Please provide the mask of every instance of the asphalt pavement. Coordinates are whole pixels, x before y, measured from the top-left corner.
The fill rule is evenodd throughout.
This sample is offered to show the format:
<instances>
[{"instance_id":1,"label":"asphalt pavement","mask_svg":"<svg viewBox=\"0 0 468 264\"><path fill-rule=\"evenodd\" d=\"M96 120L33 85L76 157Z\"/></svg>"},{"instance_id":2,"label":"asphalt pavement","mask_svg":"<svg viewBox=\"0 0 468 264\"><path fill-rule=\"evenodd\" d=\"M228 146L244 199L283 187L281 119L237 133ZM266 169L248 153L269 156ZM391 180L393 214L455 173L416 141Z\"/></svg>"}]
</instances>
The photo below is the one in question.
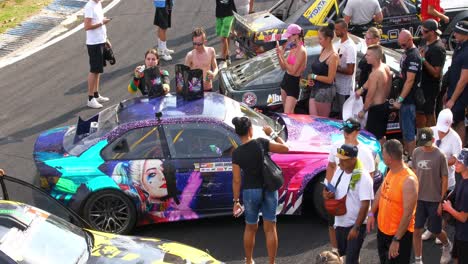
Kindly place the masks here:
<instances>
[{"instance_id":1,"label":"asphalt pavement","mask_svg":"<svg viewBox=\"0 0 468 264\"><path fill-rule=\"evenodd\" d=\"M34 142L40 132L52 128L77 123L78 117L89 118L99 111L86 108L88 59L85 43L85 33L82 29L68 37L22 60L1 69L0 74L1 85L0 94L0 165L10 175L32 183L36 172L32 154ZM154 8L151 1L121 1L105 15L114 19L108 24L108 35L112 42L117 61L115 65L106 67L101 79L101 93L112 99L106 106L117 103L131 96L127 91L127 85L136 66L142 64L145 50L156 45L155 30L153 23ZM228 263L243 263L243 252L242 241L243 225L242 220L228 217L155 225L136 229L135 234L169 239L185 243L210 252L215 257ZM186 53L192 49L190 33L195 26L202 26L206 29L208 37L208 45L220 50L219 40L215 35L215 4L213 0L181 0L176 2L173 14L172 27L168 32L168 47L175 50L172 62L161 62L161 66L173 76L175 63L183 63ZM328 249L327 225L313 217L288 216L279 218L278 223L279 240L278 263L314 263L315 257L321 250ZM361 255L361 263L378 263L375 233L371 233L366 239ZM440 256L440 246L434 246L434 242L425 242L424 263L437 263ZM264 238L260 228L254 255L257 263L267 263L267 257ZM274 0L256 0L256 10L266 9L274 4Z\"/></svg>"}]
</instances>

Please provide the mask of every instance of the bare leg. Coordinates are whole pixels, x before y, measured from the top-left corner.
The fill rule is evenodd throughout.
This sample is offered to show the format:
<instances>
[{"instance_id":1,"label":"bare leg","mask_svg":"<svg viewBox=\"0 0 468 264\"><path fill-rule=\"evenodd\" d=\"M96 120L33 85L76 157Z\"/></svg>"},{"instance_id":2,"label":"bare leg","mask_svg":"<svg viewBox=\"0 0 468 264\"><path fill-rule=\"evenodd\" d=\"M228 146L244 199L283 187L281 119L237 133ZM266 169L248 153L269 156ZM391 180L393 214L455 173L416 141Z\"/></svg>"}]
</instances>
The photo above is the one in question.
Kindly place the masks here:
<instances>
[{"instance_id":1,"label":"bare leg","mask_svg":"<svg viewBox=\"0 0 468 264\"><path fill-rule=\"evenodd\" d=\"M90 73L92 72L88 73L88 96L93 96L95 91L96 91L97 83L99 80L99 74L97 73Z\"/></svg>"},{"instance_id":2,"label":"bare leg","mask_svg":"<svg viewBox=\"0 0 468 264\"><path fill-rule=\"evenodd\" d=\"M310 100L309 98L309 114L312 115L316 116L318 115L317 110L317 106L315 101L316 100L311 98Z\"/></svg>"},{"instance_id":3,"label":"bare leg","mask_svg":"<svg viewBox=\"0 0 468 264\"><path fill-rule=\"evenodd\" d=\"M318 116L325 117L329 117L331 109L331 103L323 103L315 102L317 106L317 108Z\"/></svg>"},{"instance_id":4,"label":"bare leg","mask_svg":"<svg viewBox=\"0 0 468 264\"><path fill-rule=\"evenodd\" d=\"M422 255L422 240L421 236L422 236L423 229L415 229L413 235L413 243L414 253L415 257L421 257Z\"/></svg>"},{"instance_id":5,"label":"bare leg","mask_svg":"<svg viewBox=\"0 0 468 264\"><path fill-rule=\"evenodd\" d=\"M167 29L163 29L159 28L158 31L158 36L160 41L166 41L167 39L166 33Z\"/></svg>"},{"instance_id":6,"label":"bare leg","mask_svg":"<svg viewBox=\"0 0 468 264\"><path fill-rule=\"evenodd\" d=\"M426 115L426 121L427 119L426 123L427 127L431 127L436 125L436 122L435 113L428 115Z\"/></svg>"},{"instance_id":7,"label":"bare leg","mask_svg":"<svg viewBox=\"0 0 468 264\"><path fill-rule=\"evenodd\" d=\"M338 248L337 243L336 237L336 233L334 228L333 226L329 226L328 228L329 234L330 244L331 242L332 248Z\"/></svg>"},{"instance_id":8,"label":"bare leg","mask_svg":"<svg viewBox=\"0 0 468 264\"><path fill-rule=\"evenodd\" d=\"M222 51L222 57L223 59L227 58L228 55L229 57L229 39L224 37L221 37Z\"/></svg>"},{"instance_id":9,"label":"bare leg","mask_svg":"<svg viewBox=\"0 0 468 264\"><path fill-rule=\"evenodd\" d=\"M252 263L253 251L255 244L255 236L258 228L258 224L246 224L244 234L244 247L246 258L246 262L247 264L251 264Z\"/></svg>"},{"instance_id":10,"label":"bare leg","mask_svg":"<svg viewBox=\"0 0 468 264\"><path fill-rule=\"evenodd\" d=\"M270 264L274 264L277 252L278 244L278 239L277 234L276 223L275 222L265 221L264 219L264 226L263 224L266 239L267 249L269 258L269 262Z\"/></svg>"},{"instance_id":11,"label":"bare leg","mask_svg":"<svg viewBox=\"0 0 468 264\"><path fill-rule=\"evenodd\" d=\"M281 97L283 108L283 111L285 111L284 109L286 109L285 103L286 105L286 99L287 95L284 89L282 87L281 89Z\"/></svg>"},{"instance_id":12,"label":"bare leg","mask_svg":"<svg viewBox=\"0 0 468 264\"><path fill-rule=\"evenodd\" d=\"M465 135L465 126L464 121L459 121L455 126L455 130L458 134L459 135L462 142L462 146L464 146L466 142Z\"/></svg>"},{"instance_id":13,"label":"bare leg","mask_svg":"<svg viewBox=\"0 0 468 264\"><path fill-rule=\"evenodd\" d=\"M252 13L254 10L254 4L255 0L250 0L249 5L249 13Z\"/></svg>"},{"instance_id":14,"label":"bare leg","mask_svg":"<svg viewBox=\"0 0 468 264\"><path fill-rule=\"evenodd\" d=\"M294 110L297 102L297 99L291 96L287 96L286 99L284 110L284 113L289 114L294 114Z\"/></svg>"},{"instance_id":15,"label":"bare leg","mask_svg":"<svg viewBox=\"0 0 468 264\"><path fill-rule=\"evenodd\" d=\"M436 234L436 236L440 241L441 239L441 241L443 245L447 245L448 241L448 238L446 233L443 229L441 232L442 233Z\"/></svg>"},{"instance_id":16,"label":"bare leg","mask_svg":"<svg viewBox=\"0 0 468 264\"><path fill-rule=\"evenodd\" d=\"M101 74L97 74L97 76L95 86L94 92L99 92L99 90L100 78Z\"/></svg>"}]
</instances>

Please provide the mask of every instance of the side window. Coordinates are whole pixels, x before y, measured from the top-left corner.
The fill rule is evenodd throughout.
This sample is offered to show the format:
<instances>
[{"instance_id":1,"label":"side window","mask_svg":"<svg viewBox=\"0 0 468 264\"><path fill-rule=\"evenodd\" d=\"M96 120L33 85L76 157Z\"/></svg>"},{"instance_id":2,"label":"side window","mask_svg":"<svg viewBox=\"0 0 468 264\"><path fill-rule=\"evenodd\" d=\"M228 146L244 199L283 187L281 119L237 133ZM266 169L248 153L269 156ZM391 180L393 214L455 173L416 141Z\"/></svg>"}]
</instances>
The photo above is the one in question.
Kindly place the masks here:
<instances>
[{"instance_id":1,"label":"side window","mask_svg":"<svg viewBox=\"0 0 468 264\"><path fill-rule=\"evenodd\" d=\"M115 140L102 151L102 155L105 160L120 160L145 159L164 158L160 135L157 127L146 127L130 130L119 138Z\"/></svg>"},{"instance_id":2,"label":"side window","mask_svg":"<svg viewBox=\"0 0 468 264\"><path fill-rule=\"evenodd\" d=\"M223 128L217 126L206 124L201 125L199 124L180 124L178 125L170 125L164 126L168 142L170 153L173 158L216 158L225 156L231 156L235 144L236 144L230 133Z\"/></svg>"},{"instance_id":3,"label":"side window","mask_svg":"<svg viewBox=\"0 0 468 264\"><path fill-rule=\"evenodd\" d=\"M380 0L380 5L382 9L383 17L401 16L410 14L414 14L416 12L416 8L415 1L407 0Z\"/></svg>"}]
</instances>

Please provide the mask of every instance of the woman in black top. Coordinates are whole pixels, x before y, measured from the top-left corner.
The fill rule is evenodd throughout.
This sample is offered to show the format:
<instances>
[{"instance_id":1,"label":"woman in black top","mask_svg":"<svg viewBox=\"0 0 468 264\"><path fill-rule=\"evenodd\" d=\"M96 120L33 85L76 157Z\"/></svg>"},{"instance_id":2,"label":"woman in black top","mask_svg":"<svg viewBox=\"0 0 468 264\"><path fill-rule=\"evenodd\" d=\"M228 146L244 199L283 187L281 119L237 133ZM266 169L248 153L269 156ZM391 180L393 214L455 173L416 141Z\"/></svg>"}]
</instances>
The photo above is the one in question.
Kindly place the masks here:
<instances>
[{"instance_id":1,"label":"woman in black top","mask_svg":"<svg viewBox=\"0 0 468 264\"><path fill-rule=\"evenodd\" d=\"M266 135L271 137L274 141L270 141L264 138L253 139L253 130L251 120L247 117L236 117L231 121L235 126L236 133L240 136L242 143L233 153L232 159L233 181L233 213L236 218L242 213L242 207L239 200L242 179L241 176L241 170L243 173L243 200L245 208L245 218L246 224L244 234L244 246L247 264L254 263L252 256L255 243L255 237L258 226L259 213L262 212L262 216L264 221L264 230L266 238L269 261L271 264L275 263L278 241L276 229L276 210L278 203L278 192L263 190L263 179L260 171L263 165L263 160L262 149L266 152L286 153L289 150L283 139L276 134L269 125L262 128Z\"/></svg>"},{"instance_id":2,"label":"woman in black top","mask_svg":"<svg viewBox=\"0 0 468 264\"><path fill-rule=\"evenodd\" d=\"M331 107L336 91L334 84L334 80L336 75L339 59L338 55L333 46L332 41L334 37L334 24L330 22L327 26L324 26L319 29L319 43L322 47L322 50L318 58L314 60L311 66L312 71L308 76L308 86L312 86L309 102L309 114L325 117L329 117Z\"/></svg>"}]
</instances>

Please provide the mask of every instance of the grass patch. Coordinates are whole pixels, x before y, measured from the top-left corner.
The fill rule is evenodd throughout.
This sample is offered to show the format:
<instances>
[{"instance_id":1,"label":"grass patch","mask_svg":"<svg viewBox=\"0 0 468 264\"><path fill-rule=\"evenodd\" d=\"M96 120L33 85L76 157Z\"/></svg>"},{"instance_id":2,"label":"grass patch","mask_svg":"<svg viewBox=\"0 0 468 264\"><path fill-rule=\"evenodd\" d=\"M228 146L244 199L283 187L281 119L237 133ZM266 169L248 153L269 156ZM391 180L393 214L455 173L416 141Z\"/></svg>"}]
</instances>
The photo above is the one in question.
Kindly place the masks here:
<instances>
[{"instance_id":1,"label":"grass patch","mask_svg":"<svg viewBox=\"0 0 468 264\"><path fill-rule=\"evenodd\" d=\"M0 0L0 34L11 28L16 26L29 17L33 15L38 13L42 8L50 4L54 0Z\"/></svg>"}]
</instances>

